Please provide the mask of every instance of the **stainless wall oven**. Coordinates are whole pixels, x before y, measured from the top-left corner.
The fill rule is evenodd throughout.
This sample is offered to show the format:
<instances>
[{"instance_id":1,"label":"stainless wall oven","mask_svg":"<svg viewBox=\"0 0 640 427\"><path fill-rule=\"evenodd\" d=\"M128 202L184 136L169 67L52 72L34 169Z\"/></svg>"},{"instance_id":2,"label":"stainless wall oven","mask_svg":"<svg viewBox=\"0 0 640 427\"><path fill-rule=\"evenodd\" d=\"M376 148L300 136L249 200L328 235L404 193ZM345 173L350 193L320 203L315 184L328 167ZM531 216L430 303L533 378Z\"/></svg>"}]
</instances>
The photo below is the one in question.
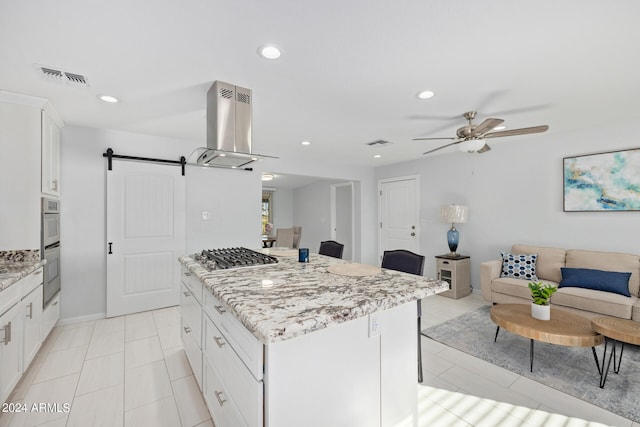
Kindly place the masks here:
<instances>
[{"instance_id":1,"label":"stainless wall oven","mask_svg":"<svg viewBox=\"0 0 640 427\"><path fill-rule=\"evenodd\" d=\"M59 200L44 197L42 200L42 228L41 249L43 259L47 259L43 269L44 273L43 307L45 307L60 289L60 204Z\"/></svg>"}]
</instances>

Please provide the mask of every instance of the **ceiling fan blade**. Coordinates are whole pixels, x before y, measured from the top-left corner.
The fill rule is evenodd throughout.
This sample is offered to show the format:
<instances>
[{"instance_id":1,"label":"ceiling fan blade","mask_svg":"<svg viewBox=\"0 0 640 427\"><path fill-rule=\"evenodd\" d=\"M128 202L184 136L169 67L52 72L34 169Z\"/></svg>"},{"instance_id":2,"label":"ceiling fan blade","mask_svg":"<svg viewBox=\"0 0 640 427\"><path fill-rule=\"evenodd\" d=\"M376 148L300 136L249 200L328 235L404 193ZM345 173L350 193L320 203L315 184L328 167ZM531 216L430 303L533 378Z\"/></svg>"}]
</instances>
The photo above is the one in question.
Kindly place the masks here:
<instances>
[{"instance_id":1,"label":"ceiling fan blade","mask_svg":"<svg viewBox=\"0 0 640 427\"><path fill-rule=\"evenodd\" d=\"M453 145L460 143L462 141L457 141L450 143L428 151L423 153L423 155L426 154L428 154Z\"/></svg>"},{"instance_id":2,"label":"ceiling fan blade","mask_svg":"<svg viewBox=\"0 0 640 427\"><path fill-rule=\"evenodd\" d=\"M524 128L514 129L502 131L487 133L483 135L483 138L490 138L520 135L537 133L541 133L547 131L549 127L548 125L537 126Z\"/></svg>"},{"instance_id":3,"label":"ceiling fan blade","mask_svg":"<svg viewBox=\"0 0 640 427\"><path fill-rule=\"evenodd\" d=\"M491 148L488 144L485 143L485 144L481 149L477 150L477 153L480 154L484 153L492 149Z\"/></svg>"},{"instance_id":4,"label":"ceiling fan blade","mask_svg":"<svg viewBox=\"0 0 640 427\"><path fill-rule=\"evenodd\" d=\"M472 132L472 136L478 137L489 131L493 129L497 126L503 123L505 121L502 119L492 118L488 118L474 128Z\"/></svg>"},{"instance_id":5,"label":"ceiling fan blade","mask_svg":"<svg viewBox=\"0 0 640 427\"><path fill-rule=\"evenodd\" d=\"M423 140L455 140L458 138L450 137L427 137L423 138L413 138L412 140L416 141Z\"/></svg>"}]
</instances>

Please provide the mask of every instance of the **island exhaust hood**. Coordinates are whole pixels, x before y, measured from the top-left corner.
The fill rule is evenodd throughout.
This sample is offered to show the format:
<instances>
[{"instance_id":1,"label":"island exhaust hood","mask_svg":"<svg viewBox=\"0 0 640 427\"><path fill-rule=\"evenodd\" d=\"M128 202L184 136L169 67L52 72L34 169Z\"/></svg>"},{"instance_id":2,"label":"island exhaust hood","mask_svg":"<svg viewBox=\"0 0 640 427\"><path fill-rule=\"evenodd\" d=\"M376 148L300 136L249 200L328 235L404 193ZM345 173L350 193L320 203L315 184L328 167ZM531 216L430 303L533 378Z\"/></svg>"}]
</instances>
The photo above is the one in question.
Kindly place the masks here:
<instances>
[{"instance_id":1,"label":"island exhaust hood","mask_svg":"<svg viewBox=\"0 0 640 427\"><path fill-rule=\"evenodd\" d=\"M252 90L219 81L215 81L207 93L207 147L200 148L196 164L203 166L230 168L245 168L252 163L261 159L278 157L253 154L251 149L252 141Z\"/></svg>"}]
</instances>

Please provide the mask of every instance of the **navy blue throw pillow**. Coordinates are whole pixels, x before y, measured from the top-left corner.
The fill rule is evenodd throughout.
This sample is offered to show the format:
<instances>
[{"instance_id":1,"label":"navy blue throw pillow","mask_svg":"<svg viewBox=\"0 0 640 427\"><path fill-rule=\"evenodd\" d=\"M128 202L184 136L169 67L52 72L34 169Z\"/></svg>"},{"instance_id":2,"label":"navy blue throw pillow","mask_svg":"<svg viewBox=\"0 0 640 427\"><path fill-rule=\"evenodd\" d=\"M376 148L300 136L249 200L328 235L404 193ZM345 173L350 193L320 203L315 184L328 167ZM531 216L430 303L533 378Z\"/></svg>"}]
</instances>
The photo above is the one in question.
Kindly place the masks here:
<instances>
[{"instance_id":1,"label":"navy blue throw pillow","mask_svg":"<svg viewBox=\"0 0 640 427\"><path fill-rule=\"evenodd\" d=\"M615 293L630 297L628 285L631 272L616 272L579 268L561 268L562 278L558 288L567 287L578 287Z\"/></svg>"}]
</instances>

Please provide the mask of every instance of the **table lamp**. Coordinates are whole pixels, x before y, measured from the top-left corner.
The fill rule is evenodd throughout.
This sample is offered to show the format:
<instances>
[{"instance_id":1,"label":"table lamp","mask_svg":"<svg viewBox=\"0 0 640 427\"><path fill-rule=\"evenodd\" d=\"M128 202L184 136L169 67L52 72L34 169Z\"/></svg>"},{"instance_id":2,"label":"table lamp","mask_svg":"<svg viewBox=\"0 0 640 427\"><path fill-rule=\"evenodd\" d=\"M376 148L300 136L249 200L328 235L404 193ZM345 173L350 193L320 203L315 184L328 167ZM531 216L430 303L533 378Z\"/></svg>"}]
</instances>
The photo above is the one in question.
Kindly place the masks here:
<instances>
[{"instance_id":1,"label":"table lamp","mask_svg":"<svg viewBox=\"0 0 640 427\"><path fill-rule=\"evenodd\" d=\"M444 222L451 223L451 227L447 233L447 240L450 251L450 256L459 256L456 252L459 241L459 233L455 227L455 223L464 223L467 221L468 211L468 206L450 204L450 205L441 206L441 217Z\"/></svg>"}]
</instances>

